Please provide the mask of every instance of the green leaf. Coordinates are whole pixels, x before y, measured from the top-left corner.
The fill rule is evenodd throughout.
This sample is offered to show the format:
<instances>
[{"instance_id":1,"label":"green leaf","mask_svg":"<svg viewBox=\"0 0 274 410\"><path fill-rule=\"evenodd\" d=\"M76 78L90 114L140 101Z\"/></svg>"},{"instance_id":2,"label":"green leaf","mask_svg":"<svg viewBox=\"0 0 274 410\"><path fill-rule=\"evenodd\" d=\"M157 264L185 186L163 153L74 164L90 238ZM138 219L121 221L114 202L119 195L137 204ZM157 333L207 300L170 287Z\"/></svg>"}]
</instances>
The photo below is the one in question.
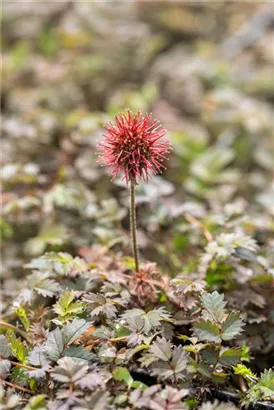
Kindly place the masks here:
<instances>
[{"instance_id":1,"label":"green leaf","mask_svg":"<svg viewBox=\"0 0 274 410\"><path fill-rule=\"evenodd\" d=\"M221 336L224 341L227 341L232 339L236 336L242 333L243 329L244 323L240 316L240 313L236 312L231 312L227 317L223 323L222 326L221 332Z\"/></svg>"},{"instance_id":2,"label":"green leaf","mask_svg":"<svg viewBox=\"0 0 274 410\"><path fill-rule=\"evenodd\" d=\"M127 369L123 367L118 367L114 370L113 375L114 379L118 381L122 381L126 383L129 386L131 386L134 380L133 379L131 375Z\"/></svg>"},{"instance_id":3,"label":"green leaf","mask_svg":"<svg viewBox=\"0 0 274 410\"><path fill-rule=\"evenodd\" d=\"M212 292L214 293L204 293L201 297L203 306L206 311L207 311L208 315L206 315L206 319L212 320L217 322L221 322L224 318L225 314L225 310L226 302L224 302L224 294L220 294L216 291Z\"/></svg>"},{"instance_id":4,"label":"green leaf","mask_svg":"<svg viewBox=\"0 0 274 410\"><path fill-rule=\"evenodd\" d=\"M28 403L24 408L24 410L46 410L47 406L46 395L42 394L31 398Z\"/></svg>"},{"instance_id":5,"label":"green leaf","mask_svg":"<svg viewBox=\"0 0 274 410\"><path fill-rule=\"evenodd\" d=\"M208 321L202 319L194 323L194 333L199 339L200 340L204 340L206 341L219 343L221 341L220 332L218 326Z\"/></svg>"},{"instance_id":6,"label":"green leaf","mask_svg":"<svg viewBox=\"0 0 274 410\"><path fill-rule=\"evenodd\" d=\"M216 365L218 361L218 353L217 349L216 349L212 347L208 347L203 350L202 349L201 355L203 359L204 360L208 363L212 365Z\"/></svg>"},{"instance_id":7,"label":"green leaf","mask_svg":"<svg viewBox=\"0 0 274 410\"><path fill-rule=\"evenodd\" d=\"M141 391L145 391L147 387L148 386L143 383L137 380L135 381L133 381L132 385L131 383L131 388L136 389L140 389Z\"/></svg>"},{"instance_id":8,"label":"green leaf","mask_svg":"<svg viewBox=\"0 0 274 410\"><path fill-rule=\"evenodd\" d=\"M225 383L228 376L228 374L223 372L213 372L211 377L213 382L216 384L221 384Z\"/></svg>"},{"instance_id":9,"label":"green leaf","mask_svg":"<svg viewBox=\"0 0 274 410\"><path fill-rule=\"evenodd\" d=\"M252 369L247 368L245 365L241 364L237 364L236 368L235 366L234 369L234 373L238 375L241 375L248 380L257 380L257 376L250 370Z\"/></svg>"},{"instance_id":10,"label":"green leaf","mask_svg":"<svg viewBox=\"0 0 274 410\"><path fill-rule=\"evenodd\" d=\"M196 370L202 375L207 378L211 378L212 374L212 371L209 365L204 363L198 363L196 366Z\"/></svg>"},{"instance_id":11,"label":"green leaf","mask_svg":"<svg viewBox=\"0 0 274 410\"><path fill-rule=\"evenodd\" d=\"M222 348L219 355L219 363L223 365L224 366L234 366L240 361L241 353L241 348Z\"/></svg>"},{"instance_id":12,"label":"green leaf","mask_svg":"<svg viewBox=\"0 0 274 410\"><path fill-rule=\"evenodd\" d=\"M15 383L21 386L26 386L29 382L29 373L26 369L15 366L14 366L11 371L10 377L10 381Z\"/></svg>"},{"instance_id":13,"label":"green leaf","mask_svg":"<svg viewBox=\"0 0 274 410\"><path fill-rule=\"evenodd\" d=\"M261 375L259 379L256 384L253 385L247 393L247 394L243 401L244 404L248 404L252 403L252 404L259 400L273 400L274 396L274 371L271 369L265 370ZM244 377L248 378L248 374Z\"/></svg>"},{"instance_id":14,"label":"green leaf","mask_svg":"<svg viewBox=\"0 0 274 410\"><path fill-rule=\"evenodd\" d=\"M29 322L25 309L22 307L17 307L15 310L15 312L19 318L23 325L26 331L29 331L30 326Z\"/></svg>"},{"instance_id":15,"label":"green leaf","mask_svg":"<svg viewBox=\"0 0 274 410\"><path fill-rule=\"evenodd\" d=\"M261 375L259 380L257 386L263 394L263 398L266 400L267 399L274 399L274 371L271 369L265 370Z\"/></svg>"},{"instance_id":16,"label":"green leaf","mask_svg":"<svg viewBox=\"0 0 274 410\"><path fill-rule=\"evenodd\" d=\"M58 316L59 320L63 322L71 319L81 313L82 313L84 306L83 302L78 301L72 302L75 298L75 294L73 291L65 290L62 294L60 298L53 308L54 312L58 314Z\"/></svg>"},{"instance_id":17,"label":"green leaf","mask_svg":"<svg viewBox=\"0 0 274 410\"><path fill-rule=\"evenodd\" d=\"M11 346L12 351L12 355L17 358L19 362L24 363L26 362L29 350L26 345L22 342L20 337L16 338L15 334L13 333L7 333L6 335L6 339Z\"/></svg>"}]
</instances>

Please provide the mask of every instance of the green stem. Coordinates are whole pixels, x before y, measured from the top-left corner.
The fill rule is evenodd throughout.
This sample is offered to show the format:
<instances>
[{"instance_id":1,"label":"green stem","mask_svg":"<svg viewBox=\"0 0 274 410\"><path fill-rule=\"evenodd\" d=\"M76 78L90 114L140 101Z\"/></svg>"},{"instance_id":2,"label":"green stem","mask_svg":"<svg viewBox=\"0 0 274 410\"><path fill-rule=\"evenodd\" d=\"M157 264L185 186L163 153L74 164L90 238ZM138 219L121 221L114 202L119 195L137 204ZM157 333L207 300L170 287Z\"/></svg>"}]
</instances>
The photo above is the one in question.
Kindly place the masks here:
<instances>
[{"instance_id":1,"label":"green stem","mask_svg":"<svg viewBox=\"0 0 274 410\"><path fill-rule=\"evenodd\" d=\"M29 343L30 343L30 341L28 337L27 333L15 326L11 324L1 320L0 323L0 327L5 327L13 330L19 334Z\"/></svg>"},{"instance_id":2,"label":"green stem","mask_svg":"<svg viewBox=\"0 0 274 410\"><path fill-rule=\"evenodd\" d=\"M136 221L136 215L135 194L135 184L133 180L131 180L130 183L130 225L132 241L132 245L135 263L135 269L137 273L139 270L139 264L138 247L137 242Z\"/></svg>"}]
</instances>

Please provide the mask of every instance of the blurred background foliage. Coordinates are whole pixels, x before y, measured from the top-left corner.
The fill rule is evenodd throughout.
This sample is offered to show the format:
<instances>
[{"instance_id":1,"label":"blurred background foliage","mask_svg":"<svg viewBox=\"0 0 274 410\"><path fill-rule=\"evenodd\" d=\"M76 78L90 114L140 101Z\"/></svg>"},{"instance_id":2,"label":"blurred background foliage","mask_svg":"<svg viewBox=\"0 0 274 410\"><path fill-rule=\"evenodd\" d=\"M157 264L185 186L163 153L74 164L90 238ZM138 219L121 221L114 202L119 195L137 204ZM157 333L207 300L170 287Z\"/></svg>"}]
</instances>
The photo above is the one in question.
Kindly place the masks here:
<instances>
[{"instance_id":1,"label":"blurred background foliage","mask_svg":"<svg viewBox=\"0 0 274 410\"><path fill-rule=\"evenodd\" d=\"M163 123L173 144L173 153L166 172L147 184L140 184L137 190L140 252L143 260L156 261L163 273L173 277L180 273L192 278L206 280L209 289L225 291L231 305L245 312L245 318L250 325L249 339L254 351L273 352L274 307L271 295L271 259L273 255L273 49L273 8L270 2L248 2L212 1L194 2L79 2L75 1L7 2L3 3L2 100L3 159L2 180L4 191L2 196L3 278L3 310L7 309L8 302L18 291L27 272L22 267L33 258L49 251L62 251L88 258L95 266L99 246L113 255L131 255L128 224L128 194L123 181L110 182L108 175L96 162L96 143L102 134L102 124L126 108L150 112Z\"/></svg>"}]
</instances>

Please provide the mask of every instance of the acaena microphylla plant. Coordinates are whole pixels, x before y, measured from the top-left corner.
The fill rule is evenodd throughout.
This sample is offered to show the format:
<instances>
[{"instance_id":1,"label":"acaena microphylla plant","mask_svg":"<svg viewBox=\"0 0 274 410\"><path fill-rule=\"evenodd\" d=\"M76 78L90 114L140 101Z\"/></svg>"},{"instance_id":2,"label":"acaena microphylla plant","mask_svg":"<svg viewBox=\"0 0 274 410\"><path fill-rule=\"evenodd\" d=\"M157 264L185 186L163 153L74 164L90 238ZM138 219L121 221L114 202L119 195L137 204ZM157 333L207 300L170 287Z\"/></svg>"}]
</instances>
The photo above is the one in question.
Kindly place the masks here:
<instances>
[{"instance_id":1,"label":"acaena microphylla plant","mask_svg":"<svg viewBox=\"0 0 274 410\"><path fill-rule=\"evenodd\" d=\"M99 162L104 165L109 167L109 172L113 179L121 173L123 174L123 178L130 187L130 221L132 240L132 244L135 262L135 268L138 273L139 269L139 262L136 229L136 216L135 193L135 188L139 180L143 179L146 183L150 179L151 175L162 172L165 168L163 162L168 159L168 155L171 149L170 142L164 138L167 132L158 121L152 119L152 114L143 115L139 110L135 116L131 111L127 109L126 113L121 113L115 116L113 122L109 122L104 126L105 132L102 138L98 144L99 150Z\"/></svg>"}]
</instances>

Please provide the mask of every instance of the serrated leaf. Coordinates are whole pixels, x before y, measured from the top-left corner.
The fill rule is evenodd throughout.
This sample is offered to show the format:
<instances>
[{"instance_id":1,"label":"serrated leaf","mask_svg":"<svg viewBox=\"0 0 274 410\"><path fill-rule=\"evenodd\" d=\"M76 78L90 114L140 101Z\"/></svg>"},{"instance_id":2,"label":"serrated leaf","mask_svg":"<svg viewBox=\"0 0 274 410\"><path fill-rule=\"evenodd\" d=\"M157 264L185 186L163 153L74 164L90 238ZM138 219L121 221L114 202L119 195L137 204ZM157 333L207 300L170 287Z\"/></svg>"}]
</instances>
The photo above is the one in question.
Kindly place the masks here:
<instances>
[{"instance_id":1,"label":"serrated leaf","mask_svg":"<svg viewBox=\"0 0 274 410\"><path fill-rule=\"evenodd\" d=\"M34 289L36 292L40 294L44 297L52 297L59 291L60 287L60 285L55 281L51 279L46 278L40 281L35 284Z\"/></svg>"},{"instance_id":2,"label":"serrated leaf","mask_svg":"<svg viewBox=\"0 0 274 410\"><path fill-rule=\"evenodd\" d=\"M206 341L219 343L221 341L220 332L219 328L214 324L209 321L207 321L202 319L194 323L194 333L199 339L200 340L204 340Z\"/></svg>"},{"instance_id":3,"label":"serrated leaf","mask_svg":"<svg viewBox=\"0 0 274 410\"><path fill-rule=\"evenodd\" d=\"M208 364L204 363L199 363L196 365L196 369L199 373L208 378L211 378L212 374L212 372L211 368Z\"/></svg>"},{"instance_id":4,"label":"serrated leaf","mask_svg":"<svg viewBox=\"0 0 274 410\"><path fill-rule=\"evenodd\" d=\"M66 357L70 357L74 359L75 360L79 360L83 361L83 360L87 361L91 360L94 356L92 352L79 346L70 346L70 347L65 349L63 355Z\"/></svg>"},{"instance_id":5,"label":"serrated leaf","mask_svg":"<svg viewBox=\"0 0 274 410\"><path fill-rule=\"evenodd\" d=\"M63 383L71 383L69 382L75 383L80 380L84 376L85 376L88 370L88 365L87 365L83 362L77 362L71 358L69 357L65 357L58 360L58 365L51 374L52 378L57 381Z\"/></svg>"},{"instance_id":6,"label":"serrated leaf","mask_svg":"<svg viewBox=\"0 0 274 410\"><path fill-rule=\"evenodd\" d=\"M4 380L5 379L8 377L10 371L11 365L10 361L6 359L0 361L0 378Z\"/></svg>"},{"instance_id":7,"label":"serrated leaf","mask_svg":"<svg viewBox=\"0 0 274 410\"><path fill-rule=\"evenodd\" d=\"M257 388L259 388L263 394L265 399L268 398L274 399L274 371L271 369L264 369L266 370L262 373L261 374L260 378L258 381Z\"/></svg>"},{"instance_id":8,"label":"serrated leaf","mask_svg":"<svg viewBox=\"0 0 274 410\"><path fill-rule=\"evenodd\" d=\"M153 362L157 361L157 359L155 355L151 353L147 353L149 354L146 354L139 359L138 360L141 364L141 368L150 366Z\"/></svg>"},{"instance_id":9,"label":"serrated leaf","mask_svg":"<svg viewBox=\"0 0 274 410\"><path fill-rule=\"evenodd\" d=\"M140 345L143 341L143 334L142 334L145 330L145 320L142 316L138 316L131 319L131 320L126 327L126 328L130 330L131 334L130 332L127 342L128 346L133 347L137 346L135 345Z\"/></svg>"},{"instance_id":10,"label":"serrated leaf","mask_svg":"<svg viewBox=\"0 0 274 410\"><path fill-rule=\"evenodd\" d=\"M226 302L224 302L224 295L220 294L216 291L212 292L214 293L204 293L201 297L203 306L209 315L210 316L205 318L211 320L218 322L221 322L224 318L225 314L225 310Z\"/></svg>"},{"instance_id":11,"label":"serrated leaf","mask_svg":"<svg viewBox=\"0 0 274 410\"><path fill-rule=\"evenodd\" d=\"M41 367L49 363L49 361L42 347L38 346L37 346L31 351L30 351L27 357L27 359L28 363L34 366L41 366Z\"/></svg>"},{"instance_id":12,"label":"serrated leaf","mask_svg":"<svg viewBox=\"0 0 274 410\"><path fill-rule=\"evenodd\" d=\"M216 364L218 360L218 352L215 348L211 347L206 347L203 351L202 349L201 355L203 359L204 360L208 363L212 365L216 365Z\"/></svg>"},{"instance_id":13,"label":"serrated leaf","mask_svg":"<svg viewBox=\"0 0 274 410\"><path fill-rule=\"evenodd\" d=\"M172 353L172 347L171 343L164 338L157 337L156 341L152 343L152 345L150 347L150 353L153 353L157 358L167 362L168 361L171 359Z\"/></svg>"},{"instance_id":14,"label":"serrated leaf","mask_svg":"<svg viewBox=\"0 0 274 410\"><path fill-rule=\"evenodd\" d=\"M2 356L4 358L9 358L7 357L11 356L12 351L11 346L6 340L5 336L1 335L0 336L0 356Z\"/></svg>"},{"instance_id":15,"label":"serrated leaf","mask_svg":"<svg viewBox=\"0 0 274 410\"><path fill-rule=\"evenodd\" d=\"M57 328L53 331L49 333L47 340L43 343L43 350L48 357L52 360L56 361L60 359L64 353L66 346L70 345L76 340L91 326L91 322L87 322L83 319L75 319L63 327L63 329Z\"/></svg>"},{"instance_id":16,"label":"serrated leaf","mask_svg":"<svg viewBox=\"0 0 274 410\"><path fill-rule=\"evenodd\" d=\"M171 317L169 313L162 307L151 310L151 311L147 312L147 314L144 310L135 308L131 309L127 311L122 315L121 316L122 319L126 320L130 327L131 323L131 318L141 318L144 320L143 333L148 334L152 329L163 326L162 325L162 321L171 321Z\"/></svg>"},{"instance_id":17,"label":"serrated leaf","mask_svg":"<svg viewBox=\"0 0 274 410\"><path fill-rule=\"evenodd\" d=\"M80 386L81 389L95 390L93 389L97 387L102 387L104 386L104 382L99 372L95 370L82 377L78 382L77 380L76 385Z\"/></svg>"},{"instance_id":18,"label":"serrated leaf","mask_svg":"<svg viewBox=\"0 0 274 410\"><path fill-rule=\"evenodd\" d=\"M82 319L74 319L73 321L65 325L62 332L63 334L63 340L66 345L70 345L71 344L81 336L87 329L91 327L92 323L93 322L86 322L86 320Z\"/></svg>"},{"instance_id":19,"label":"serrated leaf","mask_svg":"<svg viewBox=\"0 0 274 410\"><path fill-rule=\"evenodd\" d=\"M45 341L43 345L43 349L46 354L50 359L55 361L59 360L62 355L65 348L65 344L63 338L62 332L59 327L55 329L55 330L49 333L46 341Z\"/></svg>"},{"instance_id":20,"label":"serrated leaf","mask_svg":"<svg viewBox=\"0 0 274 410\"><path fill-rule=\"evenodd\" d=\"M173 367L175 375L176 374L178 374L182 372L186 369L188 362L188 356L184 349L182 345L181 345L174 347L172 354L171 366Z\"/></svg>"},{"instance_id":21,"label":"serrated leaf","mask_svg":"<svg viewBox=\"0 0 274 410\"><path fill-rule=\"evenodd\" d=\"M86 400L81 402L73 407L73 410L91 410L89 409L96 410L107 410L108 408L108 402L109 392L97 391L92 393L90 397Z\"/></svg>"},{"instance_id":22,"label":"serrated leaf","mask_svg":"<svg viewBox=\"0 0 274 410\"><path fill-rule=\"evenodd\" d=\"M159 360L152 364L151 369L151 375L156 376L164 380L166 379L173 378L174 376L174 372L170 367L169 363Z\"/></svg>"},{"instance_id":23,"label":"serrated leaf","mask_svg":"<svg viewBox=\"0 0 274 410\"><path fill-rule=\"evenodd\" d=\"M145 314L145 311L141 309L133 308L128 310L120 316L122 320L130 319L131 318Z\"/></svg>"},{"instance_id":24,"label":"serrated leaf","mask_svg":"<svg viewBox=\"0 0 274 410\"><path fill-rule=\"evenodd\" d=\"M28 374L29 378L37 380L44 379L46 376L46 371L50 370L49 369L49 365L46 365L36 370L29 371Z\"/></svg>"},{"instance_id":25,"label":"serrated leaf","mask_svg":"<svg viewBox=\"0 0 274 410\"><path fill-rule=\"evenodd\" d=\"M84 306L83 302L78 301L72 302L75 298L75 294L73 291L65 290L62 294L58 301L54 306L53 308L54 312L58 314L59 318L59 320L64 321L70 320L72 318L79 314L83 311Z\"/></svg>"},{"instance_id":26,"label":"serrated leaf","mask_svg":"<svg viewBox=\"0 0 274 410\"><path fill-rule=\"evenodd\" d=\"M161 307L154 309L146 313L146 316L150 324L151 328L156 328L160 326L161 326L161 322L164 320L170 321L171 320L171 316L166 310L164 307Z\"/></svg>"},{"instance_id":27,"label":"serrated leaf","mask_svg":"<svg viewBox=\"0 0 274 410\"><path fill-rule=\"evenodd\" d=\"M27 346L26 346L19 336L17 339L14 333L7 333L6 335L6 339L11 346L12 351L12 355L17 358L19 362L24 363L26 362L26 360L29 350Z\"/></svg>"},{"instance_id":28,"label":"serrated leaf","mask_svg":"<svg viewBox=\"0 0 274 410\"><path fill-rule=\"evenodd\" d=\"M117 311L116 307L114 306L114 302L110 299L105 298L102 294L89 293L83 300L88 303L88 307L90 308L90 313L91 317L96 317L101 315L102 314L106 316L107 318L112 319L116 317Z\"/></svg>"},{"instance_id":29,"label":"serrated leaf","mask_svg":"<svg viewBox=\"0 0 274 410\"><path fill-rule=\"evenodd\" d=\"M227 341L232 339L236 336L242 333L244 325L244 323L240 316L240 313L236 312L231 312L227 317L223 323L222 322L221 336L224 341Z\"/></svg>"},{"instance_id":30,"label":"serrated leaf","mask_svg":"<svg viewBox=\"0 0 274 410\"><path fill-rule=\"evenodd\" d=\"M241 348L222 348L219 355L219 359L218 360L221 365L226 366L234 366L240 361L241 353Z\"/></svg>"},{"instance_id":31,"label":"serrated leaf","mask_svg":"<svg viewBox=\"0 0 274 410\"><path fill-rule=\"evenodd\" d=\"M69 276L67 275L75 276L78 274L83 274L89 270L88 264L82 259L78 257L73 258L70 254L63 252L56 253L54 252L48 252L42 256L34 259L29 263L23 266L32 269L37 269L43 272L49 272L56 275L62 275Z\"/></svg>"},{"instance_id":32,"label":"serrated leaf","mask_svg":"<svg viewBox=\"0 0 274 410\"><path fill-rule=\"evenodd\" d=\"M112 337L112 331L105 326L101 326L95 330L92 334L92 336L96 338L105 339L107 340Z\"/></svg>"},{"instance_id":33,"label":"serrated leaf","mask_svg":"<svg viewBox=\"0 0 274 410\"><path fill-rule=\"evenodd\" d=\"M241 375L246 378L250 380L251 379L256 380L257 378L257 376L250 370L252 369L247 368L245 365L241 364L237 364L237 365L234 369L234 373L240 375Z\"/></svg>"}]
</instances>

